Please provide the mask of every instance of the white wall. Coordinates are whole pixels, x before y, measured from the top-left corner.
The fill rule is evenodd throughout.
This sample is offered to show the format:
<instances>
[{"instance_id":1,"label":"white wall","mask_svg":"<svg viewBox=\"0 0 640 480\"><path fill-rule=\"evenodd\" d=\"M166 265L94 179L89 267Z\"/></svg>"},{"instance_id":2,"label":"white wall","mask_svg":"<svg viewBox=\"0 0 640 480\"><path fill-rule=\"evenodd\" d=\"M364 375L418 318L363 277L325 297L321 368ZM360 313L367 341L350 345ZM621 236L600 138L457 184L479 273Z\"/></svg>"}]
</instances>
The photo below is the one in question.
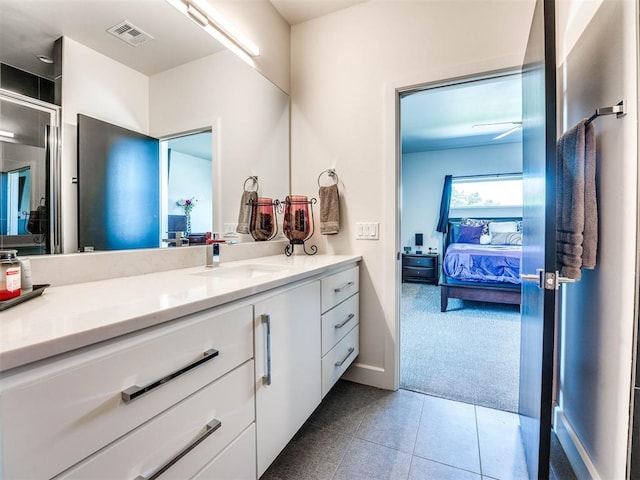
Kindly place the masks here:
<instances>
[{"instance_id":1,"label":"white wall","mask_svg":"<svg viewBox=\"0 0 640 480\"><path fill-rule=\"evenodd\" d=\"M242 32L260 48L260 55L253 60L255 68L285 92L289 94L290 86L290 27L268 0L208 0L211 4L241 32Z\"/></svg>"},{"instance_id":2,"label":"white wall","mask_svg":"<svg viewBox=\"0 0 640 480\"><path fill-rule=\"evenodd\" d=\"M289 98L270 82L230 52L224 51L150 77L150 101L151 135L160 137L211 127L212 133L214 208L214 231L220 232L225 231L224 224L237 222L243 184L248 176L258 176L261 195L283 200L289 193Z\"/></svg>"},{"instance_id":3,"label":"white wall","mask_svg":"<svg viewBox=\"0 0 640 480\"><path fill-rule=\"evenodd\" d=\"M148 77L105 56L65 36L63 41L62 124L61 200L62 208L62 219L63 253L71 253L77 251L77 186L71 182L72 177L77 177L77 114L80 113L127 128L144 133L149 132L149 81Z\"/></svg>"},{"instance_id":4,"label":"white wall","mask_svg":"<svg viewBox=\"0 0 640 480\"><path fill-rule=\"evenodd\" d=\"M367 2L292 27L292 78L292 193L317 196L317 176L323 169L335 168L340 179L341 203L341 232L336 236L312 238L323 253L358 253L363 255L361 274L361 323L360 354L349 374L351 379L387 388L397 388L396 331L398 268L394 253L399 249L396 153L396 88L521 65L533 9L533 2L490 1ZM380 241L355 241L355 221L380 221Z\"/></svg>"},{"instance_id":5,"label":"white wall","mask_svg":"<svg viewBox=\"0 0 640 480\"><path fill-rule=\"evenodd\" d=\"M170 170L168 181L168 203L167 214L172 215L184 215L184 209L177 205L178 201L193 197L197 197L197 203L191 211L191 233L203 233L212 231L212 217L213 198L211 186L211 178L212 164L211 160L190 155L172 150Z\"/></svg>"},{"instance_id":6,"label":"white wall","mask_svg":"<svg viewBox=\"0 0 640 480\"><path fill-rule=\"evenodd\" d=\"M436 231L444 179L445 175L461 176L503 173L522 173L522 144L512 143L405 154L402 157L401 246L410 246L415 250L415 233L423 232L424 236L424 251L431 247L442 248L442 234ZM503 216L521 216L521 210L505 212ZM469 215L486 216L481 213L476 212Z\"/></svg>"},{"instance_id":7,"label":"white wall","mask_svg":"<svg viewBox=\"0 0 640 480\"><path fill-rule=\"evenodd\" d=\"M592 113L596 108L613 105L623 98L628 102L628 114L621 120L611 116L595 119L597 150L597 183L599 219L599 238L596 270L584 270L581 282L563 287L563 300L561 314L561 357L559 405L556 411L556 430L580 478L626 479L629 408L632 374L636 265L636 243L638 192L637 111L638 97L637 58L637 3L630 0L604 0L576 41L563 41L574 45L559 70L561 81L560 101L563 130ZM567 28L561 34L574 34ZM588 3L585 8L593 13Z\"/></svg>"}]
</instances>

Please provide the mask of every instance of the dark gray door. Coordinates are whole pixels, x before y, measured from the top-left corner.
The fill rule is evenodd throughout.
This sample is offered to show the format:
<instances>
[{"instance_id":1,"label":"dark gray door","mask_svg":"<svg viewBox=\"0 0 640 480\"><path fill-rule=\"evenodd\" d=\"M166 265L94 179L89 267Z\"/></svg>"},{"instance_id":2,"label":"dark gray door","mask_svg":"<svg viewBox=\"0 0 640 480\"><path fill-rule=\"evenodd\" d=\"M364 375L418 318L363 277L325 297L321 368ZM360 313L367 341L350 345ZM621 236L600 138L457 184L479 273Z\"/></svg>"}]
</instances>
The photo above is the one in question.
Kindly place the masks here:
<instances>
[{"instance_id":1,"label":"dark gray door","mask_svg":"<svg viewBox=\"0 0 640 480\"><path fill-rule=\"evenodd\" d=\"M544 272L555 273L556 266L555 239L555 189L556 105L555 31L555 6L553 0L537 0L528 42L523 71L523 154L524 200L523 222L524 238L522 271L531 278L522 282L522 318L520 376L520 399L519 412L524 448L530 479L546 479L549 475L549 464L552 397L553 355L555 304L555 283L546 285Z\"/></svg>"}]
</instances>

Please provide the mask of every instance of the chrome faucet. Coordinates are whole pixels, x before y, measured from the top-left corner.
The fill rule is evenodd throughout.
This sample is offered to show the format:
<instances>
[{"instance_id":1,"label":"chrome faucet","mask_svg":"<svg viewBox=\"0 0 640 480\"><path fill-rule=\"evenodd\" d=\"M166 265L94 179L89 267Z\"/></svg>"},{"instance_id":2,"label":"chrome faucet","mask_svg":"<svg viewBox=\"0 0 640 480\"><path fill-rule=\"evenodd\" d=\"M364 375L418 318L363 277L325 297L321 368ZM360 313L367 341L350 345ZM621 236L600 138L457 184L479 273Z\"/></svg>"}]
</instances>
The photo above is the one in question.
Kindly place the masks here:
<instances>
[{"instance_id":1,"label":"chrome faucet","mask_svg":"<svg viewBox=\"0 0 640 480\"><path fill-rule=\"evenodd\" d=\"M164 243L168 243L170 246L173 245L176 247L189 246L189 241L188 237L183 236L185 232L169 232L167 233L175 235L173 238L163 238L162 241Z\"/></svg>"},{"instance_id":2,"label":"chrome faucet","mask_svg":"<svg viewBox=\"0 0 640 480\"><path fill-rule=\"evenodd\" d=\"M206 246L206 262L205 266L208 268L214 268L219 267L220 263L220 242L216 242Z\"/></svg>"}]
</instances>

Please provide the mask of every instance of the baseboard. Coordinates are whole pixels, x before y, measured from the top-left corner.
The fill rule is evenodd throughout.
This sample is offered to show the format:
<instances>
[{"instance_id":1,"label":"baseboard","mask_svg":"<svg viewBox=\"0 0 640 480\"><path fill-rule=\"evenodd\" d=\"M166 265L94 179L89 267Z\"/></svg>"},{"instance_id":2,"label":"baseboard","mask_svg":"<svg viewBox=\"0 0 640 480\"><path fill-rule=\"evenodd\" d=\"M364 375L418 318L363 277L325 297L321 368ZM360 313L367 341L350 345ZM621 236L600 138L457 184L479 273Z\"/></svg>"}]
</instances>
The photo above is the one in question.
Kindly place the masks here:
<instances>
[{"instance_id":1,"label":"baseboard","mask_svg":"<svg viewBox=\"0 0 640 480\"><path fill-rule=\"evenodd\" d=\"M380 367L354 362L345 373L342 378L346 380L379 388L387 390L394 390L393 379L386 370Z\"/></svg>"},{"instance_id":2,"label":"baseboard","mask_svg":"<svg viewBox=\"0 0 640 480\"><path fill-rule=\"evenodd\" d=\"M569 421L560 408L556 407L554 410L554 429L572 467L576 475L579 480L601 480L601 478L589 457L586 450L571 425Z\"/></svg>"}]
</instances>

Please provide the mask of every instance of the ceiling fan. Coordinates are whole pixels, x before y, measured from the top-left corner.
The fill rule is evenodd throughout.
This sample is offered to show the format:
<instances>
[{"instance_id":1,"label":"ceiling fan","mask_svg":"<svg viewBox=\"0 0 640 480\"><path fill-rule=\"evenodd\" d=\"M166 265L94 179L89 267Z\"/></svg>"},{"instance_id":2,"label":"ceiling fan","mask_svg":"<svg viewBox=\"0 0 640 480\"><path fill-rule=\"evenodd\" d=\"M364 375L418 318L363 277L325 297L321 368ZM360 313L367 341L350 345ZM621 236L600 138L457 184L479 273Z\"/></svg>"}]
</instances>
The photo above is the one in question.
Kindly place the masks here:
<instances>
[{"instance_id":1,"label":"ceiling fan","mask_svg":"<svg viewBox=\"0 0 640 480\"><path fill-rule=\"evenodd\" d=\"M493 126L498 125L504 125L506 126L511 125L511 128L500 134L492 138L492 140L498 140L503 138L513 133L522 128L522 121L510 121L508 122L500 122L479 124L473 125L472 128Z\"/></svg>"}]
</instances>

